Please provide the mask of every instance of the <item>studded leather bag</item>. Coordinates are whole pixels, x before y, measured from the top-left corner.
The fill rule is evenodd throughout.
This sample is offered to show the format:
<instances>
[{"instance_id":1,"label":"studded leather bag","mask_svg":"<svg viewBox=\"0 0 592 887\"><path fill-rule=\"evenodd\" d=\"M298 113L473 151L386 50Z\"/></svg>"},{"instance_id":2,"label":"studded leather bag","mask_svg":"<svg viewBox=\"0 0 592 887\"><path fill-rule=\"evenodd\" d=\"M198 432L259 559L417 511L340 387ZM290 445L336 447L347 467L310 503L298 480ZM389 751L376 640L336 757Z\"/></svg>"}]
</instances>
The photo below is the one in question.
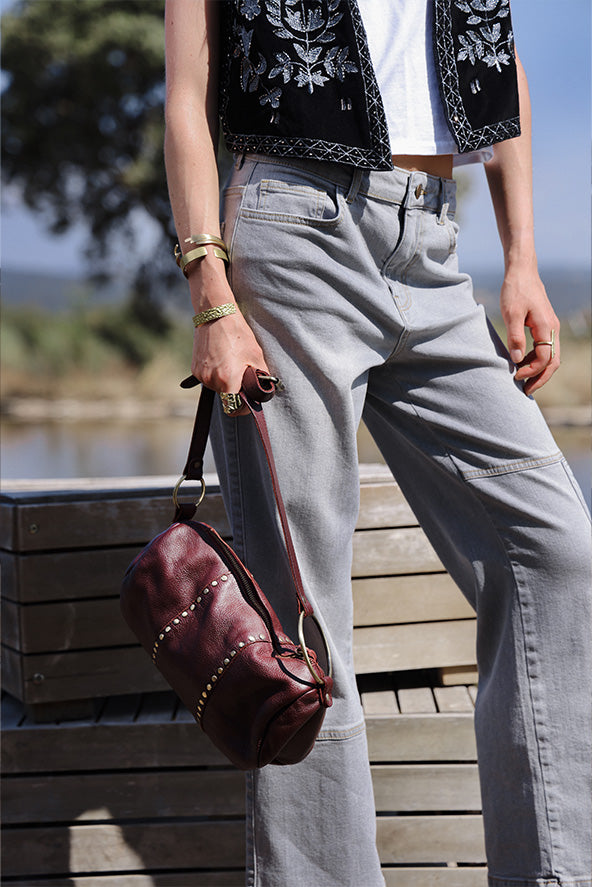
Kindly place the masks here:
<instances>
[{"instance_id":1,"label":"studded leather bag","mask_svg":"<svg viewBox=\"0 0 592 887\"><path fill-rule=\"evenodd\" d=\"M151 541L132 561L122 582L121 601L123 616L164 677L212 741L238 769L252 769L269 764L291 764L299 762L312 750L328 707L332 704L332 681L329 649L304 590L282 499L261 404L275 395L275 381L248 367L240 393L252 416L233 421L254 421L265 451L283 532L294 587L281 592L295 595L299 616L297 641L286 634L270 603L238 556L210 525L193 520L197 504L178 503L177 491L183 480L200 480L204 497L203 459L215 393L204 387L201 394L186 466L173 496L176 508L173 524ZM314 636L318 654L304 639L305 622Z\"/></svg>"}]
</instances>

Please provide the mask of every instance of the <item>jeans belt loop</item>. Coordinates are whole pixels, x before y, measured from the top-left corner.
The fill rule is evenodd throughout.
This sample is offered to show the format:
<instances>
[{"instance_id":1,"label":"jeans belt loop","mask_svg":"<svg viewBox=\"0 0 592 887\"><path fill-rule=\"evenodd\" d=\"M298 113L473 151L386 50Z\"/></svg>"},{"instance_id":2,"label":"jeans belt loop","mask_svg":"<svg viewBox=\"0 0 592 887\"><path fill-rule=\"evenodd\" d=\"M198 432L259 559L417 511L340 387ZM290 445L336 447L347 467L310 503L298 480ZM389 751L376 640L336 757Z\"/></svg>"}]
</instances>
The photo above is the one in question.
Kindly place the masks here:
<instances>
[{"instance_id":1,"label":"jeans belt loop","mask_svg":"<svg viewBox=\"0 0 592 887\"><path fill-rule=\"evenodd\" d=\"M362 179L362 173L360 169L356 168L353 173L352 178L349 189L346 196L346 203L351 204L355 199L359 191Z\"/></svg>"}]
</instances>

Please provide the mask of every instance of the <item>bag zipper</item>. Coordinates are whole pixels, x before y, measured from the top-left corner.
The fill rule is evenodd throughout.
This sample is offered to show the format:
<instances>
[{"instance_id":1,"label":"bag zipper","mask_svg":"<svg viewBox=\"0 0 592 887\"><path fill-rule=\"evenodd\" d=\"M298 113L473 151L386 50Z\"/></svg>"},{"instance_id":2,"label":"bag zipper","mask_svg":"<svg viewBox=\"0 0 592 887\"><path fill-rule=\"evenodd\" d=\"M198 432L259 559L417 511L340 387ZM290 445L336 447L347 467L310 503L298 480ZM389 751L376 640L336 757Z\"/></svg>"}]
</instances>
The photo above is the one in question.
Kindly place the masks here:
<instances>
[{"instance_id":1,"label":"bag zipper","mask_svg":"<svg viewBox=\"0 0 592 887\"><path fill-rule=\"evenodd\" d=\"M208 525L200 522L194 522L207 535L211 545L221 558L231 561L232 566L231 570L240 588L248 602L263 620L273 641L273 645L277 652L281 652L281 646L268 612L262 603L253 587L253 581L233 549Z\"/></svg>"}]
</instances>

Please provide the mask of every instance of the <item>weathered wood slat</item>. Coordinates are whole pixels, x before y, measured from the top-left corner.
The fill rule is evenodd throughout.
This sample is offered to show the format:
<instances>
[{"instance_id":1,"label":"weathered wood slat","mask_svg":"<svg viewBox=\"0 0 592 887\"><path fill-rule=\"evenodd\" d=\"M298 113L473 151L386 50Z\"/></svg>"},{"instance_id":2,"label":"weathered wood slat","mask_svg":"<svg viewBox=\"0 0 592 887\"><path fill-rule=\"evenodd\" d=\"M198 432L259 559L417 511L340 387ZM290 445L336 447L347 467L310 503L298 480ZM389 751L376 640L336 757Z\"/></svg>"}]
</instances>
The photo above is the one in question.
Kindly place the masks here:
<instances>
[{"instance_id":1,"label":"weathered wood slat","mask_svg":"<svg viewBox=\"0 0 592 887\"><path fill-rule=\"evenodd\" d=\"M399 705L401 712L407 714L429 713L437 711L435 700L431 688L427 687L417 687L415 688L400 689L398 693Z\"/></svg>"},{"instance_id":2,"label":"weathered wood slat","mask_svg":"<svg viewBox=\"0 0 592 887\"><path fill-rule=\"evenodd\" d=\"M30 704L138 692L152 692L166 689L167 685L142 648L136 645L117 648L116 655L112 649L68 650L22 656L9 648L3 646L3 660L6 668L4 685L7 690ZM354 655L357 674L361 674L436 667L443 663L452 665L473 663L475 659L475 624L472 619L447 622L388 626L366 627L354 630Z\"/></svg>"},{"instance_id":3,"label":"weathered wood slat","mask_svg":"<svg viewBox=\"0 0 592 887\"><path fill-rule=\"evenodd\" d=\"M475 648L475 620L426 623L419 625L398 625L356 629L354 633L354 660L357 674L377 673L388 671L434 668L440 665L460 665L473 663L476 657Z\"/></svg>"},{"instance_id":4,"label":"weathered wood slat","mask_svg":"<svg viewBox=\"0 0 592 887\"><path fill-rule=\"evenodd\" d=\"M416 715L401 715L388 718L371 716L366 718L370 762L416 761L476 761L476 748L473 719L470 714L418 714Z\"/></svg>"},{"instance_id":5,"label":"weathered wood slat","mask_svg":"<svg viewBox=\"0 0 592 887\"><path fill-rule=\"evenodd\" d=\"M161 823L120 824L87 824L71 825L67 828L45 826L39 827L15 827L2 832L3 875L46 875L50 873L104 873L112 871L135 871L154 868L162 870L166 859L169 868L218 868L239 867L244 865L244 824L240 821L190 822L169 821L164 829Z\"/></svg>"},{"instance_id":6,"label":"weathered wood slat","mask_svg":"<svg viewBox=\"0 0 592 887\"><path fill-rule=\"evenodd\" d=\"M474 612L449 575L445 573L419 574L413 575L377 577L353 580L354 622L355 626L402 623L423 622L470 618L474 617Z\"/></svg>"},{"instance_id":7,"label":"weathered wood slat","mask_svg":"<svg viewBox=\"0 0 592 887\"><path fill-rule=\"evenodd\" d=\"M111 497L106 493L102 499L95 501L78 491L78 499L71 500L55 493L52 501L23 501L16 507L13 503L7 510L6 503L0 502L0 515L10 512L9 525L13 528L0 534L0 547L9 551L32 552L86 548L110 547L118 545L143 545L172 521L173 509L169 491L166 495L118 496ZM220 493L210 493L200 507L199 519L214 526L221 534L229 535L228 522Z\"/></svg>"},{"instance_id":8,"label":"weathered wood slat","mask_svg":"<svg viewBox=\"0 0 592 887\"><path fill-rule=\"evenodd\" d=\"M92 773L37 775L6 778L3 782L3 821L5 825L25 824L32 821L44 823L106 819L119 820L214 816L227 818L244 816L244 775L236 770L183 770L173 771L153 771L145 772L107 771Z\"/></svg>"},{"instance_id":9,"label":"weathered wood slat","mask_svg":"<svg viewBox=\"0 0 592 887\"><path fill-rule=\"evenodd\" d=\"M365 716L376 716L380 715L385 716L391 716L399 712L396 696L394 690L386 690L384 691L362 693L362 703Z\"/></svg>"},{"instance_id":10,"label":"weathered wood slat","mask_svg":"<svg viewBox=\"0 0 592 887\"><path fill-rule=\"evenodd\" d=\"M29 552L144 543L167 526L172 518L171 492L177 478L135 478L108 480L65 480L52 482L32 481L28 484L6 481L0 496L0 548L10 551ZM388 470L373 465L369 471L361 469L361 503L358 528L368 528L382 526L414 526L418 523ZM199 519L213 525L221 532L229 533L216 475L205 475L208 493L199 510Z\"/></svg>"},{"instance_id":11,"label":"weathered wood slat","mask_svg":"<svg viewBox=\"0 0 592 887\"><path fill-rule=\"evenodd\" d=\"M447 863L451 862L466 863L485 863L485 856L482 821L479 815L452 815L448 816L423 816L377 817L377 844L382 864L405 863Z\"/></svg>"},{"instance_id":12,"label":"weathered wood slat","mask_svg":"<svg viewBox=\"0 0 592 887\"><path fill-rule=\"evenodd\" d=\"M443 686L466 685L476 685L478 682L478 670L476 664L472 666L459 666L443 668L438 669L438 680Z\"/></svg>"},{"instance_id":13,"label":"weathered wood slat","mask_svg":"<svg viewBox=\"0 0 592 887\"><path fill-rule=\"evenodd\" d=\"M53 602L23 606L7 600L2 600L3 628L3 639L6 644L26 655L57 651L79 650L100 647L112 647L137 644L137 640L122 618L118 597L102 600L74 600L63 602Z\"/></svg>"},{"instance_id":14,"label":"weathered wood slat","mask_svg":"<svg viewBox=\"0 0 592 887\"><path fill-rule=\"evenodd\" d=\"M3 572L2 597L24 604L33 604L74 599L97 598L117 595L125 571L141 545L124 547L66 551L20 555L0 551L0 563Z\"/></svg>"},{"instance_id":15,"label":"weathered wood slat","mask_svg":"<svg viewBox=\"0 0 592 887\"><path fill-rule=\"evenodd\" d=\"M108 721L104 724L79 725L68 723L59 726L46 724L36 725L31 729L16 728L3 730L2 762L4 773L64 772L77 770L91 772L97 769L162 768L228 765L227 761L195 723L164 723L142 725L141 742L134 723L117 723Z\"/></svg>"},{"instance_id":16,"label":"weathered wood slat","mask_svg":"<svg viewBox=\"0 0 592 887\"><path fill-rule=\"evenodd\" d=\"M418 522L414 514L402 494L398 486L391 476L387 475L384 479L372 483L372 478L366 479L361 476L360 501L360 509L356 529L368 529L384 527L393 527L416 526Z\"/></svg>"},{"instance_id":17,"label":"weathered wood slat","mask_svg":"<svg viewBox=\"0 0 592 887\"><path fill-rule=\"evenodd\" d=\"M24 654L42 653L48 651L75 650L136 644L136 640L121 616L119 601L119 588L124 570L111 574L100 598L74 599L74 588L69 588L64 600L22 605L6 599L2 600L4 643ZM420 576L406 577L374 578L354 581L354 625L363 627L384 624L401 624L472 617L472 612L462 596L447 574L424 574ZM126 566L132 554L127 553L123 560ZM51 574L49 559L44 565L46 571ZM75 557L83 559L79 552Z\"/></svg>"},{"instance_id":18,"label":"weathered wood slat","mask_svg":"<svg viewBox=\"0 0 592 887\"><path fill-rule=\"evenodd\" d=\"M244 870L202 872L204 871L176 872L172 874L153 873L147 874L119 873L112 875L69 876L67 882L68 887L244 887L245 879ZM27 879L27 887L64 887L64 879ZM18 884L23 887L22 882L7 881L6 884L13 883Z\"/></svg>"},{"instance_id":19,"label":"weathered wood slat","mask_svg":"<svg viewBox=\"0 0 592 887\"><path fill-rule=\"evenodd\" d=\"M3 646L3 655L14 671L20 668L22 689L14 694L30 704L131 693L135 691L150 692L165 690L168 686L143 649L138 645L132 647L118 648L116 656L112 649L81 651L69 651L21 656ZM5 683L6 690L12 692L10 686Z\"/></svg>"},{"instance_id":20,"label":"weathered wood slat","mask_svg":"<svg viewBox=\"0 0 592 887\"><path fill-rule=\"evenodd\" d=\"M464 711L471 712L474 708L474 704L465 686L449 686L447 687L435 687L433 692L435 697L438 710L442 712L460 712Z\"/></svg>"},{"instance_id":21,"label":"weathered wood slat","mask_svg":"<svg viewBox=\"0 0 592 887\"><path fill-rule=\"evenodd\" d=\"M103 716L105 720L95 724L70 722L59 726L46 724L20 727L4 723L2 750L2 767L5 774L18 774L83 770L89 772L98 769L165 768L172 767L219 766L228 763L195 723L176 719L172 722L142 724L142 741L138 742L133 716L138 704L136 700L118 719L107 711ZM383 715L366 717L370 761L374 762L447 761L476 762L476 749L472 714L456 714L394 715L388 718Z\"/></svg>"},{"instance_id":22,"label":"weathered wood slat","mask_svg":"<svg viewBox=\"0 0 592 887\"><path fill-rule=\"evenodd\" d=\"M68 879L68 887L244 887L244 872L178 872L171 875L156 873L148 875L136 874L96 876L75 876ZM486 869L482 867L467 866L460 868L433 868L396 866L396 868L383 868L386 887L486 887L487 883ZM63 887L54 879L35 879L27 880L27 887Z\"/></svg>"},{"instance_id":23,"label":"weathered wood slat","mask_svg":"<svg viewBox=\"0 0 592 887\"><path fill-rule=\"evenodd\" d=\"M234 817L244 815L244 774L234 770L186 770L150 772L103 771L97 774L80 773L74 774L11 777L4 780L3 795L4 825L26 824L33 817L37 823L104 819L119 820L207 816ZM477 811L481 806L476 765L389 765L373 765L372 770L377 811L396 813L450 810Z\"/></svg>"},{"instance_id":24,"label":"weathered wood slat","mask_svg":"<svg viewBox=\"0 0 592 887\"><path fill-rule=\"evenodd\" d=\"M366 530L354 533L352 577L382 576L396 574L424 573L442 571L444 567L420 527Z\"/></svg>"},{"instance_id":25,"label":"weathered wood slat","mask_svg":"<svg viewBox=\"0 0 592 887\"><path fill-rule=\"evenodd\" d=\"M6 829L2 834L4 876L43 875L68 872L77 873L163 869L163 860L170 860L170 868L240 867L245 849L242 822L201 822L192 823L169 821L164 829L160 823L113 825L108 823L71 825L68 829L57 827L19 828ZM380 816L377 821L377 844L382 863L485 862L481 818L473 815L451 815L447 816Z\"/></svg>"},{"instance_id":26,"label":"weathered wood slat","mask_svg":"<svg viewBox=\"0 0 592 887\"><path fill-rule=\"evenodd\" d=\"M372 774L375 796L376 810L381 813L405 813L427 811L481 811L481 802L477 768L477 764L442 764L396 765L372 765Z\"/></svg>"},{"instance_id":27,"label":"weathered wood slat","mask_svg":"<svg viewBox=\"0 0 592 887\"><path fill-rule=\"evenodd\" d=\"M389 868L383 869L383 874L385 878L386 887L487 887L487 871L485 867L466 866L461 868L429 868L417 867L409 868L405 867Z\"/></svg>"}]
</instances>

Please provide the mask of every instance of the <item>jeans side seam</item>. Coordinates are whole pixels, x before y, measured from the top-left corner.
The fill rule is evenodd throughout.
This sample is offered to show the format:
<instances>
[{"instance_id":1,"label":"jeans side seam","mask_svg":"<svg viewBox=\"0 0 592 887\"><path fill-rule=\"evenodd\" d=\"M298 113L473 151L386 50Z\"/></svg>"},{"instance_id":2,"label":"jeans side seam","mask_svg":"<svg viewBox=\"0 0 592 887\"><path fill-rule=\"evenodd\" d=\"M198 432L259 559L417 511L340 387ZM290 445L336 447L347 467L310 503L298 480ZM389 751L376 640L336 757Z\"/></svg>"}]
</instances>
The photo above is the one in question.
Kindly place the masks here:
<instances>
[{"instance_id":1,"label":"jeans side seam","mask_svg":"<svg viewBox=\"0 0 592 887\"><path fill-rule=\"evenodd\" d=\"M513 578L515 594L519 609L522 639L522 648L527 677L532 723L536 745L536 759L541 781L541 788L544 798L545 819L548 837L548 845L546 849L550 870L555 872L555 857L560 854L560 843L556 844L557 830L551 820L551 807L549 795L549 781L540 729L541 718L534 691L533 665L528 645L531 630L527 628L528 623L525 604L521 591L523 584L519 579L520 565L515 563L506 545L503 535L484 505L484 513L500 542ZM539 887L539 884L559 887L565 883L555 878L532 881L533 887ZM536 464L536 468L554 464L562 459L541 460L542 465ZM473 490L475 496L481 501L480 491L465 479L467 486ZM529 884L529 882L518 879L516 885ZM521 470L534 470L531 466L524 465ZM557 816L552 817L557 822ZM541 853L546 850L543 846Z\"/></svg>"}]
</instances>

